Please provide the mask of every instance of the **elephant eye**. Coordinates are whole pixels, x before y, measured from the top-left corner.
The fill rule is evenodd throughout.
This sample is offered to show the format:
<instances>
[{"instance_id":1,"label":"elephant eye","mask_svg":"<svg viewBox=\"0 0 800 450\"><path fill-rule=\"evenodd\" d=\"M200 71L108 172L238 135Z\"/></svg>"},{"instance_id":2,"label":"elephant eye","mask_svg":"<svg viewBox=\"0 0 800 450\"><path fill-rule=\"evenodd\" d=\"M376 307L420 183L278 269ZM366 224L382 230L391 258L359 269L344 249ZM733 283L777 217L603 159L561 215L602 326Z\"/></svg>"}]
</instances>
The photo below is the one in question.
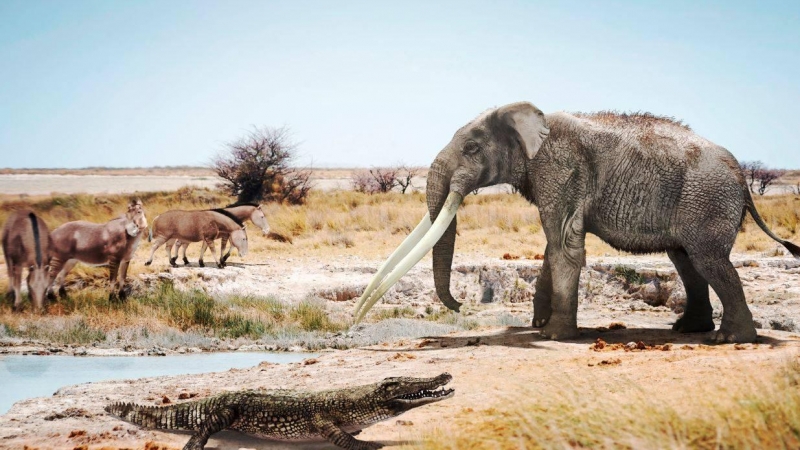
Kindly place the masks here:
<instances>
[{"instance_id":1,"label":"elephant eye","mask_svg":"<svg viewBox=\"0 0 800 450\"><path fill-rule=\"evenodd\" d=\"M482 149L480 145L476 142L471 140L466 142L463 149L463 153L467 155L473 155L477 153Z\"/></svg>"}]
</instances>

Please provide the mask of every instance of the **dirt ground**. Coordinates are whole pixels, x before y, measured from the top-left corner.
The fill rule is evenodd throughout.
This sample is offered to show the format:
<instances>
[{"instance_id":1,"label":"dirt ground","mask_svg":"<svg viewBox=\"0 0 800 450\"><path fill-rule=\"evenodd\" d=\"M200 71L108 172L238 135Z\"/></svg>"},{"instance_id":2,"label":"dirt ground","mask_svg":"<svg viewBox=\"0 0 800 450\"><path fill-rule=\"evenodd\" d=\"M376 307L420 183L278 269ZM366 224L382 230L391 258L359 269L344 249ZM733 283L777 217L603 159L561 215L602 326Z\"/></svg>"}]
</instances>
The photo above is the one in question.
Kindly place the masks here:
<instances>
[{"instance_id":1,"label":"dirt ground","mask_svg":"<svg viewBox=\"0 0 800 450\"><path fill-rule=\"evenodd\" d=\"M800 355L800 282L800 261L787 257L762 258L744 254L734 256L759 332L758 344L709 346L710 333L678 335L669 330L683 304L682 287L667 259L661 256L590 258L582 275L579 312L580 338L566 342L544 340L530 327L532 287L542 261L490 259L456 255L452 287L455 296L465 303L463 318L474 322L470 330L435 336L396 340L373 346L326 352L320 357L289 365L265 364L248 369L198 375L92 383L62 388L51 397L19 401L0 420L0 448L140 448L149 442L179 448L187 441L185 435L139 429L105 414L102 407L111 402L131 401L147 405L160 405L165 397L177 403L181 393L196 393L200 398L228 390L252 388L289 388L317 390L370 383L388 376L432 376L446 371L452 374L456 395L451 399L421 408L367 429L358 438L379 441L390 446L414 445L428 432L481 421L480 412L512 401L537 402L537 397L569 386L586 396L582 382L624 385L679 408L712 387L723 389L732 377L763 379ZM142 286L170 277L178 287L201 287L217 293L240 291L299 299L314 295L327 300L331 314L350 314L358 295L381 262L357 257L282 258L255 265L232 264L226 269L187 267L140 275ZM426 307L437 308L428 259L412 270L376 309L411 308L422 316ZM293 445L264 441L229 432L214 436L206 448L228 449L335 448L329 444ZM715 321L719 324L721 305L714 296ZM600 350L595 344L600 337L607 344Z\"/></svg>"},{"instance_id":2,"label":"dirt ground","mask_svg":"<svg viewBox=\"0 0 800 450\"><path fill-rule=\"evenodd\" d=\"M285 365L265 364L249 369L199 375L94 383L63 388L50 397L18 402L0 421L0 448L80 448L143 448L148 442L179 449L186 441L186 435L143 430L107 415L101 410L108 402L133 401L147 405L161 404L165 396L175 403L183 392L203 397L232 389L260 389L287 388L311 390L349 386L377 381L385 377L406 375L431 376L444 372L452 373L455 396L451 399L410 411L398 419L380 423L364 431L358 438L393 446L418 442L422 434L436 428L447 430L454 421L478 422L482 411L517 398L521 388L544 395L549 391L562 389L573 380L600 378L629 385L669 402L685 401L697 393L697 384L723 386L730 377L756 377L775 372L800 353L800 336L785 332L762 332L759 344L707 346L701 344L705 336L693 335L678 336L665 329L633 328L604 332L585 327L580 339L569 342L544 341L531 328L511 328L487 329L358 349L331 352L303 362ZM336 448L329 444L286 444L250 438L237 433L227 432L213 436L206 449L249 449ZM598 337L610 344L642 341L650 345L673 343L669 350L625 351L621 349L596 352L591 348ZM535 396L524 401L536 402Z\"/></svg>"}]
</instances>

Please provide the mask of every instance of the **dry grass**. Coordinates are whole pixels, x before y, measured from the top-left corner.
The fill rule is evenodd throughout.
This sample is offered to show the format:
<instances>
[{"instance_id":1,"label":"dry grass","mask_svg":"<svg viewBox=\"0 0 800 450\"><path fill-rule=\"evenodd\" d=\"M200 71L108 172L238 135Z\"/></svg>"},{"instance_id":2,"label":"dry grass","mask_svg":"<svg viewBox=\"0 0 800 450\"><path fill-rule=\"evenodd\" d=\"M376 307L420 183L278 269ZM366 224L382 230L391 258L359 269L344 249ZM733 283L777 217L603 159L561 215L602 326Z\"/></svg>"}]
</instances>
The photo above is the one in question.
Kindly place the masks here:
<instances>
[{"instance_id":1,"label":"dry grass","mask_svg":"<svg viewBox=\"0 0 800 450\"><path fill-rule=\"evenodd\" d=\"M425 196L420 193L403 194L395 193L370 195L347 191L329 192L312 192L308 204L300 206L266 204L266 213L273 232L271 238L264 237L251 226L249 263L276 256L297 257L313 256L322 257L334 251L339 255L354 255L377 260L391 252L415 226L426 211ZM546 241L539 221L538 210L519 196L510 194L468 196L458 215L457 253L501 258L507 252L509 256L533 259L543 253ZM28 200L13 200L0 202L0 222L4 221L10 211L22 207L32 207L51 228L70 220L105 221L122 213L130 195L68 195ZM218 192L203 189L185 188L175 192L140 193L149 220L169 209L201 209L223 206L234 200ZM756 198L757 208L766 222L781 237L800 243L800 196L784 195ZM773 252L777 245L759 229L748 215L733 252ZM586 246L588 256L611 256L623 254L590 234ZM144 268L140 263L149 255L150 245L143 241L131 269L133 273L159 270ZM195 244L190 248L189 257L196 260L199 246ZM165 252L160 250L157 260L164 260Z\"/></svg>"},{"instance_id":2,"label":"dry grass","mask_svg":"<svg viewBox=\"0 0 800 450\"><path fill-rule=\"evenodd\" d=\"M562 389L533 392L524 387L512 397L492 407L482 407L461 411L454 423L425 437L422 445L413 447L431 450L456 449L644 449L800 449L800 363L795 360L775 376L766 378L753 373L743 377L741 372L718 384L696 383L686 387L687 391L671 398L652 394L656 386L644 386L622 379L597 378L576 380L564 373L558 382Z\"/></svg>"},{"instance_id":3,"label":"dry grass","mask_svg":"<svg viewBox=\"0 0 800 450\"><path fill-rule=\"evenodd\" d=\"M185 292L174 289L170 283L164 283L159 288L146 293L131 296L124 302L111 302L104 290L91 287L72 292L69 297L49 306L45 316L28 313L13 313L8 305L0 306L0 323L11 337L40 340L60 344L83 344L102 341L119 330L135 328L139 334L147 335L161 333L168 329L177 332L226 339L248 338L252 339L303 332L336 332L344 329L350 324L330 318L323 302L308 300L290 305L271 297L255 297L234 295L215 297L199 290Z\"/></svg>"}]
</instances>

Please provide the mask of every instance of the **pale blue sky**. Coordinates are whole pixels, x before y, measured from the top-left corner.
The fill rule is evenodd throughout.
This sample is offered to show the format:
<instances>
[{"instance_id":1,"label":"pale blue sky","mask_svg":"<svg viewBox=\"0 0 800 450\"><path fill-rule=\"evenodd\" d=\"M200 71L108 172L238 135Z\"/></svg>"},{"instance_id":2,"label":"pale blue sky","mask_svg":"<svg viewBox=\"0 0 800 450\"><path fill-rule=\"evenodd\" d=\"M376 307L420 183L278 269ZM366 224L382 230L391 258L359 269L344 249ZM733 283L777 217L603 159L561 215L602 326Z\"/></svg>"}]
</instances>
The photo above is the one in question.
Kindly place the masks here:
<instances>
[{"instance_id":1,"label":"pale blue sky","mask_svg":"<svg viewBox=\"0 0 800 450\"><path fill-rule=\"evenodd\" d=\"M245 133L252 125L289 126L300 145L302 164L312 160L317 167L343 167L393 164L398 161L427 166L459 127L487 108L526 99L546 111L643 110L681 118L706 138L726 147L741 160L760 159L773 166L800 169L800 2L592 1L467 2L127 1L2 1L0 12L0 167L46 167L204 165L225 143Z\"/></svg>"}]
</instances>

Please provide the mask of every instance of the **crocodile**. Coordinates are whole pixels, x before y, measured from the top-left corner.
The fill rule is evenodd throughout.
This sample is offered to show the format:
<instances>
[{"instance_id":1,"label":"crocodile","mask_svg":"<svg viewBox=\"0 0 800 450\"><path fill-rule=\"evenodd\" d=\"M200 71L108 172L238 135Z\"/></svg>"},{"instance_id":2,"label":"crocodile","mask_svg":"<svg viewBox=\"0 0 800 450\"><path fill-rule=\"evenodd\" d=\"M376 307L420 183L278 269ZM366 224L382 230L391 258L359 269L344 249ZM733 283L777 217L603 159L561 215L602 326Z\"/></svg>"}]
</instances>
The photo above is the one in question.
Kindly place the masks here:
<instances>
[{"instance_id":1,"label":"crocodile","mask_svg":"<svg viewBox=\"0 0 800 450\"><path fill-rule=\"evenodd\" d=\"M228 429L265 439L289 441L303 441L326 440L342 448L350 450L370 450L384 447L380 443L358 440L353 436L372 424L398 416L411 409L452 397L455 390L443 388L453 379L450 374L444 373L433 378L390 377L376 383L349 388L310 392L287 390L249 390L224 393L199 400L166 406L143 406L130 403L114 403L104 408L107 412L121 419L146 428L164 430L181 430L194 432L183 450L202 450L212 434Z\"/></svg>"}]
</instances>

